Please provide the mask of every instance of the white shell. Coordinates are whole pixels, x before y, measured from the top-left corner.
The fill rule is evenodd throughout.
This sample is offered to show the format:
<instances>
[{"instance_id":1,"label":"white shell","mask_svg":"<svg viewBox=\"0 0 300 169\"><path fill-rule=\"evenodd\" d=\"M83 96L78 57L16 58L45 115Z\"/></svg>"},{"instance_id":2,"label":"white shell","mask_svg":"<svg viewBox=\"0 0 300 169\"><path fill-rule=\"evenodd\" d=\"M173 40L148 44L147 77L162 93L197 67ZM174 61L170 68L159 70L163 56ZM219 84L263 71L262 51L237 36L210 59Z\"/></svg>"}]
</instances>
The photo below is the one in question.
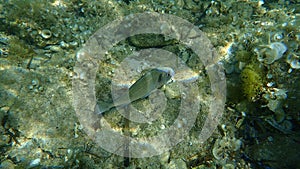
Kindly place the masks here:
<instances>
[{"instance_id":1,"label":"white shell","mask_svg":"<svg viewBox=\"0 0 300 169\"><path fill-rule=\"evenodd\" d=\"M40 34L44 39L47 39L51 38L52 34L52 32L50 30L46 29L45 29L41 31Z\"/></svg>"},{"instance_id":2,"label":"white shell","mask_svg":"<svg viewBox=\"0 0 300 169\"><path fill-rule=\"evenodd\" d=\"M276 55L275 60L276 60L280 59L285 52L286 52L287 48L285 44L280 42L275 42L270 44L270 48L275 51L276 51Z\"/></svg>"},{"instance_id":3,"label":"white shell","mask_svg":"<svg viewBox=\"0 0 300 169\"><path fill-rule=\"evenodd\" d=\"M255 52L257 52L258 56L258 60L267 64L271 64L275 61L281 58L285 52L286 52L287 48L285 44L280 42L274 42L267 46L266 46L260 50L257 50L256 48Z\"/></svg>"},{"instance_id":4,"label":"white shell","mask_svg":"<svg viewBox=\"0 0 300 169\"><path fill-rule=\"evenodd\" d=\"M300 57L295 54L292 54L288 55L287 59L287 63L289 63L291 67L291 68L295 69L299 69L300 67Z\"/></svg>"}]
</instances>

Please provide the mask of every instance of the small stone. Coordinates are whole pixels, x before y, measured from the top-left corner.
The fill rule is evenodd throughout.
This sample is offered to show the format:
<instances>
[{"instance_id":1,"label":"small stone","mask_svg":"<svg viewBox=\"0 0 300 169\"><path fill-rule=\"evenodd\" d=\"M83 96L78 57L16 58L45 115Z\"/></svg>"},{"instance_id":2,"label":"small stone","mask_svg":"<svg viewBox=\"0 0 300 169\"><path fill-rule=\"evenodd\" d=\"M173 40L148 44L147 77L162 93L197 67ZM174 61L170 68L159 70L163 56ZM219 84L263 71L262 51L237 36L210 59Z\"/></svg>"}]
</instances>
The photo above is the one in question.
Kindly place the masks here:
<instances>
[{"instance_id":1,"label":"small stone","mask_svg":"<svg viewBox=\"0 0 300 169\"><path fill-rule=\"evenodd\" d=\"M65 43L67 42L61 41L60 43L60 47L64 49L69 48L69 44Z\"/></svg>"},{"instance_id":2,"label":"small stone","mask_svg":"<svg viewBox=\"0 0 300 169\"><path fill-rule=\"evenodd\" d=\"M239 65L238 66L240 70L244 70L243 69L246 65L246 63L244 62L239 62Z\"/></svg>"},{"instance_id":3,"label":"small stone","mask_svg":"<svg viewBox=\"0 0 300 169\"><path fill-rule=\"evenodd\" d=\"M38 158L30 162L29 167L27 168L32 168L37 167L40 163L40 158Z\"/></svg>"},{"instance_id":4,"label":"small stone","mask_svg":"<svg viewBox=\"0 0 300 169\"><path fill-rule=\"evenodd\" d=\"M171 161L170 162L166 167L170 169L187 169L186 163L181 159L174 159Z\"/></svg>"},{"instance_id":5,"label":"small stone","mask_svg":"<svg viewBox=\"0 0 300 169\"><path fill-rule=\"evenodd\" d=\"M41 85L39 88L38 86L38 89L41 93L44 89Z\"/></svg>"},{"instance_id":6,"label":"small stone","mask_svg":"<svg viewBox=\"0 0 300 169\"><path fill-rule=\"evenodd\" d=\"M221 168L224 169L235 169L235 166L232 164L226 164Z\"/></svg>"},{"instance_id":7,"label":"small stone","mask_svg":"<svg viewBox=\"0 0 300 169\"><path fill-rule=\"evenodd\" d=\"M300 69L300 61L298 60L293 60L290 64L292 68L296 69Z\"/></svg>"},{"instance_id":8,"label":"small stone","mask_svg":"<svg viewBox=\"0 0 300 169\"><path fill-rule=\"evenodd\" d=\"M39 83L40 82L36 79L34 79L33 81L32 79L32 84L33 86L37 86Z\"/></svg>"},{"instance_id":9,"label":"small stone","mask_svg":"<svg viewBox=\"0 0 300 169\"><path fill-rule=\"evenodd\" d=\"M281 125L285 130L290 131L293 127L292 123L288 120L284 120Z\"/></svg>"},{"instance_id":10,"label":"small stone","mask_svg":"<svg viewBox=\"0 0 300 169\"><path fill-rule=\"evenodd\" d=\"M50 51L54 52L58 52L61 51L61 47L59 46L55 46L57 45L53 46L55 45L49 47Z\"/></svg>"},{"instance_id":11,"label":"small stone","mask_svg":"<svg viewBox=\"0 0 300 169\"><path fill-rule=\"evenodd\" d=\"M269 79L270 79L274 76L272 74L268 73L266 77Z\"/></svg>"},{"instance_id":12,"label":"small stone","mask_svg":"<svg viewBox=\"0 0 300 169\"><path fill-rule=\"evenodd\" d=\"M32 87L34 86L30 85L28 86L29 90L32 90L34 88Z\"/></svg>"},{"instance_id":13,"label":"small stone","mask_svg":"<svg viewBox=\"0 0 300 169\"><path fill-rule=\"evenodd\" d=\"M266 138L269 140L267 141L272 142L274 140L272 136L270 136Z\"/></svg>"},{"instance_id":14,"label":"small stone","mask_svg":"<svg viewBox=\"0 0 300 169\"><path fill-rule=\"evenodd\" d=\"M69 43L69 46L72 48L76 48L78 46L78 42L74 41L73 41Z\"/></svg>"},{"instance_id":15,"label":"small stone","mask_svg":"<svg viewBox=\"0 0 300 169\"><path fill-rule=\"evenodd\" d=\"M266 84L268 85L266 86L270 87L274 86L275 82L270 82Z\"/></svg>"},{"instance_id":16,"label":"small stone","mask_svg":"<svg viewBox=\"0 0 300 169\"><path fill-rule=\"evenodd\" d=\"M274 40L277 41L283 39L284 36L282 32L277 32L279 33L275 33L273 37Z\"/></svg>"},{"instance_id":17,"label":"small stone","mask_svg":"<svg viewBox=\"0 0 300 169\"><path fill-rule=\"evenodd\" d=\"M170 157L170 153L171 152L167 151L162 154L161 155L161 160L163 163L167 163Z\"/></svg>"},{"instance_id":18,"label":"small stone","mask_svg":"<svg viewBox=\"0 0 300 169\"><path fill-rule=\"evenodd\" d=\"M176 83L172 83L168 85L167 85L165 89L165 93L167 98L172 99L176 98L180 98L181 95L179 85Z\"/></svg>"}]
</instances>

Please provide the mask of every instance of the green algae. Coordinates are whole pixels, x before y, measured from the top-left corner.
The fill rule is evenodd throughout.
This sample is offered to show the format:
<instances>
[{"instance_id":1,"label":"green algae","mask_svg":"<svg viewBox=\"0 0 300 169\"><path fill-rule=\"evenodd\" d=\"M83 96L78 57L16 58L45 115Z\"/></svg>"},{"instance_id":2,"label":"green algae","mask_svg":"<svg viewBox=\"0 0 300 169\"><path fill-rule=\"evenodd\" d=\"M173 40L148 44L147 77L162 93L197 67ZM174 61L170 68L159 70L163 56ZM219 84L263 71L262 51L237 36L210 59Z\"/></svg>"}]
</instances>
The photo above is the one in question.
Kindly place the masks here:
<instances>
[{"instance_id":1,"label":"green algae","mask_svg":"<svg viewBox=\"0 0 300 169\"><path fill-rule=\"evenodd\" d=\"M22 64L24 61L25 60L32 57L35 53L31 46L27 44L23 41L16 37L12 37L9 41L9 50L8 59L12 61L15 64Z\"/></svg>"},{"instance_id":2,"label":"green algae","mask_svg":"<svg viewBox=\"0 0 300 169\"><path fill-rule=\"evenodd\" d=\"M237 51L236 55L236 59L241 62L248 62L248 64L250 60L251 62L252 55L253 57L252 53L246 50L240 50L242 51Z\"/></svg>"},{"instance_id":3,"label":"green algae","mask_svg":"<svg viewBox=\"0 0 300 169\"><path fill-rule=\"evenodd\" d=\"M245 97L249 100L253 100L260 94L262 86L263 86L263 81L261 76L258 72L257 69L255 69L253 65L247 65L242 71L240 75L242 83L242 90Z\"/></svg>"},{"instance_id":4,"label":"green algae","mask_svg":"<svg viewBox=\"0 0 300 169\"><path fill-rule=\"evenodd\" d=\"M0 27L2 31L2 29L9 34L17 35L18 37L32 41L34 41L34 37L33 39L28 33L28 30L26 30L26 27L33 27L37 29L39 28L48 27L55 25L57 21L56 17L46 10L51 10L51 6L49 2L50 1L40 0L27 1L19 0L14 0L9 2L4 3L4 7L8 10L6 12L7 14L2 26ZM22 23L28 23L26 24L21 25L23 24ZM8 28L10 29L5 29Z\"/></svg>"},{"instance_id":5,"label":"green algae","mask_svg":"<svg viewBox=\"0 0 300 169\"><path fill-rule=\"evenodd\" d=\"M172 39L166 39L163 35L151 34L141 34L139 35L132 36L129 38L129 42L134 46L141 48L157 47L161 47L173 44L177 42L176 40Z\"/></svg>"}]
</instances>

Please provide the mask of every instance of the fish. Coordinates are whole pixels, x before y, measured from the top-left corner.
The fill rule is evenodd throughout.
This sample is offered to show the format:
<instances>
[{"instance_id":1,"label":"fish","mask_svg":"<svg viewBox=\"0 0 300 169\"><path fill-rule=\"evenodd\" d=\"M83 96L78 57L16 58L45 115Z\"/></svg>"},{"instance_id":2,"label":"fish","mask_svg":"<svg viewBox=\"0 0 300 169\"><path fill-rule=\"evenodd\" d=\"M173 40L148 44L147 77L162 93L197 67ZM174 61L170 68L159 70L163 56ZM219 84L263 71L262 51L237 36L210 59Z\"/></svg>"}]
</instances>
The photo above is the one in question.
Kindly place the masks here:
<instances>
[{"instance_id":1,"label":"fish","mask_svg":"<svg viewBox=\"0 0 300 169\"><path fill-rule=\"evenodd\" d=\"M108 103L104 102L100 102L96 104L96 106L95 110L97 114L101 114L108 111L113 108L121 106L125 106L135 101L146 98L148 96L155 90L160 88L172 80L172 77L174 77L175 73L173 69L169 67L160 67L156 68L153 68L149 70L143 75L133 84L129 87L128 93L121 94L118 98L114 99L114 102Z\"/></svg>"}]
</instances>

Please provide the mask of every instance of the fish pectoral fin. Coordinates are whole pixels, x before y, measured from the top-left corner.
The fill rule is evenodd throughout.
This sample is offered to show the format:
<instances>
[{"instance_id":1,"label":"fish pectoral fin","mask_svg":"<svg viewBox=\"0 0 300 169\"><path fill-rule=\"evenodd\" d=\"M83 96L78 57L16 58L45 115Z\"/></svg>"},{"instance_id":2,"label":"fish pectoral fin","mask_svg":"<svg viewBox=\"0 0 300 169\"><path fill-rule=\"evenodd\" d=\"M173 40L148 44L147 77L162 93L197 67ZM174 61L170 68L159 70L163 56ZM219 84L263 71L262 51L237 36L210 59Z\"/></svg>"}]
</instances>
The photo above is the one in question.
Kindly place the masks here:
<instances>
[{"instance_id":1,"label":"fish pectoral fin","mask_svg":"<svg viewBox=\"0 0 300 169\"><path fill-rule=\"evenodd\" d=\"M101 114L111 109L113 106L112 104L105 102L98 102L98 106L100 114Z\"/></svg>"},{"instance_id":2,"label":"fish pectoral fin","mask_svg":"<svg viewBox=\"0 0 300 169\"><path fill-rule=\"evenodd\" d=\"M165 90L165 85L163 85L157 88L157 89L161 90Z\"/></svg>"}]
</instances>

